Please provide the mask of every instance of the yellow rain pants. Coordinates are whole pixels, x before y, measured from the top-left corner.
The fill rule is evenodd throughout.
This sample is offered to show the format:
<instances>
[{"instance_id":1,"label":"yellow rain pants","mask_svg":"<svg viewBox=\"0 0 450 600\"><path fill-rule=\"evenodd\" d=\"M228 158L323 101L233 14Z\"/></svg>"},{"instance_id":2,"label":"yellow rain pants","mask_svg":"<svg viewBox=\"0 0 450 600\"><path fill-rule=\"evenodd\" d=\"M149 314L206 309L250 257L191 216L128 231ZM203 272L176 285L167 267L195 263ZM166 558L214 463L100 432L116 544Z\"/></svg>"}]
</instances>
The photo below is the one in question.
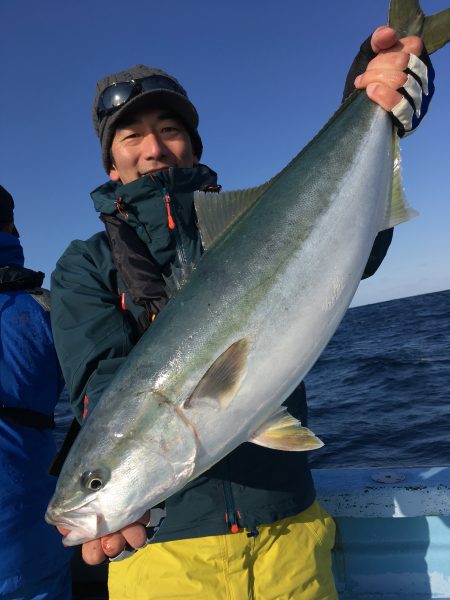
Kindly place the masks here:
<instances>
[{"instance_id":1,"label":"yellow rain pants","mask_svg":"<svg viewBox=\"0 0 450 600\"><path fill-rule=\"evenodd\" d=\"M311 507L299 514L258 528L260 534L256 537L248 537L245 530L235 534L194 538L148 545L126 560L109 564L109 584L110 600L282 600L338 600L331 571L331 552L335 536L335 526L331 517L315 502Z\"/></svg>"}]
</instances>

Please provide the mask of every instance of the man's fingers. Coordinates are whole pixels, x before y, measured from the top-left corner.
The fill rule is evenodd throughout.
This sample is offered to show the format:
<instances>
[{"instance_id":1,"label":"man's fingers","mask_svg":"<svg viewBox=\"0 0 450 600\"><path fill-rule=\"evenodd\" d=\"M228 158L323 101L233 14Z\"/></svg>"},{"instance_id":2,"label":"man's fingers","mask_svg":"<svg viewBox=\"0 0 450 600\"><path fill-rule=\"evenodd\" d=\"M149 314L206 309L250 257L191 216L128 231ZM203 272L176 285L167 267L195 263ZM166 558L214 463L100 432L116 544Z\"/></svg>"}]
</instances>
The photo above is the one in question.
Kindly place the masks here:
<instances>
[{"instance_id":1,"label":"man's fingers","mask_svg":"<svg viewBox=\"0 0 450 600\"><path fill-rule=\"evenodd\" d=\"M147 532L145 526L149 522L150 516L150 511L147 511L137 522L125 527L119 532L105 536L101 538L102 548L105 555L111 558L115 557L122 552L127 544L133 548L139 548L145 545L147 541Z\"/></svg>"},{"instance_id":2,"label":"man's fingers","mask_svg":"<svg viewBox=\"0 0 450 600\"><path fill-rule=\"evenodd\" d=\"M388 70L380 70L379 69L367 71L355 79L355 87L358 89L364 89L369 85L375 83L379 83L388 87L394 90L396 90L404 85L407 79L407 74L402 71Z\"/></svg>"},{"instance_id":3,"label":"man's fingers","mask_svg":"<svg viewBox=\"0 0 450 600\"><path fill-rule=\"evenodd\" d=\"M105 555L112 558L116 556L122 552L126 544L126 540L122 532L119 532L104 536L101 539L101 546L103 551Z\"/></svg>"},{"instance_id":4,"label":"man's fingers","mask_svg":"<svg viewBox=\"0 0 450 600\"><path fill-rule=\"evenodd\" d=\"M106 556L102 548L101 539L98 539L88 542L82 545L82 557L85 562L90 565L96 565L101 563L105 560Z\"/></svg>"},{"instance_id":5,"label":"man's fingers","mask_svg":"<svg viewBox=\"0 0 450 600\"><path fill-rule=\"evenodd\" d=\"M137 522L145 526L147 526L150 520L150 516L151 512L149 509Z\"/></svg>"},{"instance_id":6,"label":"man's fingers","mask_svg":"<svg viewBox=\"0 0 450 600\"><path fill-rule=\"evenodd\" d=\"M408 75L404 72L409 66L411 54L418 56L422 53L423 45L422 40L416 36L409 36L398 40L394 30L388 27L381 27L374 31L371 42L373 50L379 52L377 56L368 63L366 71L355 79L354 85L358 89L367 89L368 96L389 112L403 97L396 91L407 84Z\"/></svg>"},{"instance_id":7,"label":"man's fingers","mask_svg":"<svg viewBox=\"0 0 450 600\"><path fill-rule=\"evenodd\" d=\"M379 54L369 62L367 66L367 70L376 70L385 69L402 71L407 67L410 57L409 53L407 53L400 51L393 52L384 52Z\"/></svg>"},{"instance_id":8,"label":"man's fingers","mask_svg":"<svg viewBox=\"0 0 450 600\"><path fill-rule=\"evenodd\" d=\"M120 554L125 548L127 544L133 548L139 548L144 546L147 541L147 533L146 526L150 518L150 511L147 511L137 522L129 525L118 532L106 535L101 538L87 542L82 545L82 556L84 561L90 565L94 565L102 563L107 557L113 558ZM62 528L58 528L64 536L69 531Z\"/></svg>"},{"instance_id":9,"label":"man's fingers","mask_svg":"<svg viewBox=\"0 0 450 600\"><path fill-rule=\"evenodd\" d=\"M83 559L87 564L92 565L99 564L104 561L106 557L113 558L123 551L127 543L134 548L138 548L144 546L147 540L147 533L144 525L137 522L126 527L119 532L104 536L101 538L83 544L82 549L82 555Z\"/></svg>"},{"instance_id":10,"label":"man's fingers","mask_svg":"<svg viewBox=\"0 0 450 600\"><path fill-rule=\"evenodd\" d=\"M381 26L376 29L372 35L371 42L372 50L377 53L383 50L393 47L397 43L398 39L395 31L391 28L387 26Z\"/></svg>"},{"instance_id":11,"label":"man's fingers","mask_svg":"<svg viewBox=\"0 0 450 600\"><path fill-rule=\"evenodd\" d=\"M400 43L402 52L407 53L415 54L417 56L421 55L424 47L423 42L420 37L414 36L411 36L403 38L398 42Z\"/></svg>"},{"instance_id":12,"label":"man's fingers","mask_svg":"<svg viewBox=\"0 0 450 600\"><path fill-rule=\"evenodd\" d=\"M402 99L403 97L400 93L393 90L384 85L377 83L370 83L366 89L366 92L369 98L378 104L387 111L391 111Z\"/></svg>"},{"instance_id":13,"label":"man's fingers","mask_svg":"<svg viewBox=\"0 0 450 600\"><path fill-rule=\"evenodd\" d=\"M135 548L139 548L145 545L147 541L147 533L146 529L144 525L139 523L134 523L122 529L121 532L124 537L126 541L131 547Z\"/></svg>"},{"instance_id":14,"label":"man's fingers","mask_svg":"<svg viewBox=\"0 0 450 600\"><path fill-rule=\"evenodd\" d=\"M399 39L393 29L387 26L382 26L377 28L372 35L371 42L372 50L377 53L383 53L401 51L407 53L412 53L418 56L422 53L423 47L423 42L418 36L409 36Z\"/></svg>"}]
</instances>

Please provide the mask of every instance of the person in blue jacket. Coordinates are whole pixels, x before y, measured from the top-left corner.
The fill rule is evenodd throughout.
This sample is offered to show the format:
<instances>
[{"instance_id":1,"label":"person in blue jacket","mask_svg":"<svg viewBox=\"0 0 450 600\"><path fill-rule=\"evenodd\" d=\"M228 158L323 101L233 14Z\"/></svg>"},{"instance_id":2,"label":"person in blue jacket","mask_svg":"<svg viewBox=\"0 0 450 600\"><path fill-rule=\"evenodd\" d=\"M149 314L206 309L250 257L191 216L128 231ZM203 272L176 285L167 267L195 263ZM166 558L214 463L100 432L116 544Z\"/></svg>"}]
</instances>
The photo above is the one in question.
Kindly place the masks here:
<instances>
[{"instance_id":1,"label":"person in blue jacket","mask_svg":"<svg viewBox=\"0 0 450 600\"><path fill-rule=\"evenodd\" d=\"M40 288L45 274L24 267L24 257L13 215L14 203L10 194L0 185L0 392L1 396L0 421L0 599L5 600L71 600L71 577L70 572L71 550L63 547L60 535L44 521L46 507L55 487L56 479L47 473L56 450L53 434L53 411L62 388L63 382L54 347L50 324L46 291Z\"/></svg>"}]
</instances>

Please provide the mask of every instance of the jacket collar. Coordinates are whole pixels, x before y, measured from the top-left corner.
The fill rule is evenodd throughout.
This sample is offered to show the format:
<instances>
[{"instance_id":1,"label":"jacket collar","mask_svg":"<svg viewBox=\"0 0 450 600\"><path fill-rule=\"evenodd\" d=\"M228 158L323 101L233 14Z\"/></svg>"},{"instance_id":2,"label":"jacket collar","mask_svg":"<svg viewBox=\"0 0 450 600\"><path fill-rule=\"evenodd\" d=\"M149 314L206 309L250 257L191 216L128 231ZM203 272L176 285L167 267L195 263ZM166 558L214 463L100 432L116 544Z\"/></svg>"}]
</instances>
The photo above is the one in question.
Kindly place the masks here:
<instances>
[{"instance_id":1,"label":"jacket collar","mask_svg":"<svg viewBox=\"0 0 450 600\"><path fill-rule=\"evenodd\" d=\"M151 197L156 193L160 195L163 190L169 194L189 192L205 189L209 186L217 186L217 174L205 165L200 164L193 168L179 168L173 167L161 170L127 184L109 181L95 189L91 194L95 209L98 213L112 214L117 212L117 202L121 201L126 205L134 204Z\"/></svg>"},{"instance_id":2,"label":"jacket collar","mask_svg":"<svg viewBox=\"0 0 450 600\"><path fill-rule=\"evenodd\" d=\"M22 247L18 238L10 234L4 232L0 232L0 266L9 265L15 265L24 266L24 256Z\"/></svg>"}]
</instances>

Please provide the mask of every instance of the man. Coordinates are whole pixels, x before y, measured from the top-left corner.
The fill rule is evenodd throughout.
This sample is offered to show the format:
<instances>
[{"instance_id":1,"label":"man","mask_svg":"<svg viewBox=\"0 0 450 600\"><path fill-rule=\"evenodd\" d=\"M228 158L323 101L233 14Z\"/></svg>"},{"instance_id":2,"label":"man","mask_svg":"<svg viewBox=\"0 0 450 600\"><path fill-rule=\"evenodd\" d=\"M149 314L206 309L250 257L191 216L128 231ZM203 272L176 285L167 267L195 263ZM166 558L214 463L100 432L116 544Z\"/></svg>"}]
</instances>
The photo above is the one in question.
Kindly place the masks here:
<instances>
[{"instance_id":1,"label":"man","mask_svg":"<svg viewBox=\"0 0 450 600\"><path fill-rule=\"evenodd\" d=\"M140 65L98 81L93 113L94 125L101 142L103 163L111 181L96 189L91 196L107 230L84 242L74 241L59 261L51 283L56 305L53 317L55 340L76 415L82 421L88 418L105 387L143 332L167 302L163 276L170 275L172 265L199 261L202 249L194 213L193 191L218 189L215 173L200 163L202 143L197 130L198 114L180 84L167 73ZM204 474L165 502L166 518L160 529L144 527L156 523L155 511L117 533L83 544L84 561L94 565L110 557L109 598L249 598L300 598L304 600L337 597L331 574L331 551L334 541L334 523L315 501L315 493L305 454L275 451L245 443ZM422 53L422 42L414 37L398 41L392 29L382 27L363 46L353 66L344 95L356 87L367 90L369 96L392 114L401 134L417 125L397 88L407 87L410 52L416 56ZM364 275L371 275L381 263L391 239L392 230L378 236ZM305 386L300 385L286 402L290 413L306 422ZM424 105L421 90L411 101ZM150 528L153 537L145 548Z\"/></svg>"},{"instance_id":2,"label":"man","mask_svg":"<svg viewBox=\"0 0 450 600\"><path fill-rule=\"evenodd\" d=\"M73 551L61 547L60 536L45 523L44 518L46 507L54 491L56 479L49 476L47 472L56 450L52 432L53 414L63 383L53 343L45 293L40 287L44 277L43 273L24 268L24 257L13 215L14 203L10 194L0 185L0 392L1 396L0 419L0 533L2 541L0 552L0 598L22 600L70 600L71 594L70 563Z\"/></svg>"}]
</instances>

